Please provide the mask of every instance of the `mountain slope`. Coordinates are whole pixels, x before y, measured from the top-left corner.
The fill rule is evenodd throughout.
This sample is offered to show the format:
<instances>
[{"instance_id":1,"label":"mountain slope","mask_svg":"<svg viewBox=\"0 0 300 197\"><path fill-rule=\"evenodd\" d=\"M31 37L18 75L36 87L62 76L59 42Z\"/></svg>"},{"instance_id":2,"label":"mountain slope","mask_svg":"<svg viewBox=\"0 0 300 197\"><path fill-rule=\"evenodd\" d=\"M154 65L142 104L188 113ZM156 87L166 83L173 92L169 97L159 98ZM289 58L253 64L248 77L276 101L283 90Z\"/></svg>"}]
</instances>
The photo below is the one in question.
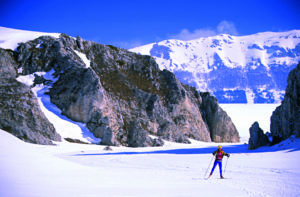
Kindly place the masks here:
<instances>
[{"instance_id":1,"label":"mountain slope","mask_svg":"<svg viewBox=\"0 0 300 197\"><path fill-rule=\"evenodd\" d=\"M167 40L135 48L130 50L131 51L146 55L150 55L155 58L161 69L167 69L173 72L182 82L195 87L200 91L208 91L213 93L218 99L220 103L278 103L283 99L284 91L287 84L286 82L289 71L295 68L300 59L300 30L278 33L268 32L245 36L233 36L226 34L205 38L188 41L174 40Z\"/></svg>"},{"instance_id":2,"label":"mountain slope","mask_svg":"<svg viewBox=\"0 0 300 197\"><path fill-rule=\"evenodd\" d=\"M24 83L30 94L37 102L32 104L38 108L48 108L43 110L49 121L47 124L55 127L57 132L64 138L68 138L69 133L58 129L58 118L70 121L81 128L83 135L89 134L85 137L90 139L89 131L97 138L101 138L101 144L112 145L120 145L136 147L145 146L159 146L163 144L162 139L189 144L189 138L205 141L226 142L239 142L239 135L229 116L219 106L216 99L208 93L200 93L190 86L182 84L172 73L166 70L161 71L153 58L149 56L139 55L135 53L109 45L104 45L84 40L79 37L74 38L61 33L58 38L46 35L20 44L14 51L8 49L3 51L12 59L11 70L16 71L10 77L14 80ZM1 113L0 118L0 128L7 130L6 113ZM6 68L8 59L6 56L0 56L1 67ZM14 121L15 110L12 106L9 111L11 123L18 124ZM77 136L75 140L83 140L78 138L78 131L69 131L75 133L70 136ZM28 107L21 116L27 117ZM10 99L6 99L8 105L13 106ZM8 131L15 134L15 130L11 129ZM17 136L25 141L22 135ZM97 139L91 139L87 141L97 141ZM15 97L13 92L10 96ZM10 69L7 73L11 73Z\"/></svg>"}]
</instances>

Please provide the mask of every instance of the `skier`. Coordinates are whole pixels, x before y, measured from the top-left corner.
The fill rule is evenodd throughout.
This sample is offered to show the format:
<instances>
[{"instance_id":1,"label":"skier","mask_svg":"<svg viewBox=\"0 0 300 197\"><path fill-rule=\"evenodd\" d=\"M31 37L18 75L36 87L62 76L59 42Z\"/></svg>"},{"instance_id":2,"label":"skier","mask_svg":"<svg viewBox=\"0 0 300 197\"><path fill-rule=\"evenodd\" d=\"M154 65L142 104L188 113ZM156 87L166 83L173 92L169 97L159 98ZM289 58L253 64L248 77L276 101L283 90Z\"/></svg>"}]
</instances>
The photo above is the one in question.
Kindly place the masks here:
<instances>
[{"instance_id":1,"label":"skier","mask_svg":"<svg viewBox=\"0 0 300 197\"><path fill-rule=\"evenodd\" d=\"M230 154L226 153L222 150L222 146L220 144L218 147L218 150L217 150L212 153L215 157L216 156L214 164L210 174L208 178L211 177L217 164L219 165L220 174L220 178L223 179L224 179L223 175L222 174L222 160L224 155L228 157L230 157Z\"/></svg>"}]
</instances>

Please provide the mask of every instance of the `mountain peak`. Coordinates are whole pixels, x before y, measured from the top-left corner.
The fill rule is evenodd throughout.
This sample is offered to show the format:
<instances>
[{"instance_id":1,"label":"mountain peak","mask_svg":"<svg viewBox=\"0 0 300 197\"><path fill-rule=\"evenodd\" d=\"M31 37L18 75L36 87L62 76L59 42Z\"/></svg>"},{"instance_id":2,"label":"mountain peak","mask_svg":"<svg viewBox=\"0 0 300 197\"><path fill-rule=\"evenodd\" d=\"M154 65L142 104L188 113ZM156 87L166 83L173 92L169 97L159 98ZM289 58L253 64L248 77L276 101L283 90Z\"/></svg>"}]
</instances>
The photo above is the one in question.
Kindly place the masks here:
<instances>
[{"instance_id":1,"label":"mountain peak","mask_svg":"<svg viewBox=\"0 0 300 197\"><path fill-rule=\"evenodd\" d=\"M131 49L130 51L146 55L150 55L154 57L158 63L160 68L170 70L184 83L194 86L200 91L209 91L213 93L221 103L279 103L283 97L287 76L290 70L294 69L300 60L300 30L294 30L285 32L266 32L243 36L234 36L227 34L222 34L210 37L197 39L188 41L176 40L166 40Z\"/></svg>"}]
</instances>

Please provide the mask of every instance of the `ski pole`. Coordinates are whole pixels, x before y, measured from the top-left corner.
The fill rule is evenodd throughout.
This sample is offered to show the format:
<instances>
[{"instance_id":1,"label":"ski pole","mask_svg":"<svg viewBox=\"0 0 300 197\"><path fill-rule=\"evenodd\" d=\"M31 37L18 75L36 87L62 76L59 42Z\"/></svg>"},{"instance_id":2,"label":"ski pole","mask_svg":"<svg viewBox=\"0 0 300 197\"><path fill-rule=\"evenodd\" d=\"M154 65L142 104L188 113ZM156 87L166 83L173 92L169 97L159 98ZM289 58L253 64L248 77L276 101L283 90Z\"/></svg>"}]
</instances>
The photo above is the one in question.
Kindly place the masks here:
<instances>
[{"instance_id":1,"label":"ski pole","mask_svg":"<svg viewBox=\"0 0 300 197\"><path fill-rule=\"evenodd\" d=\"M215 156L213 155L211 159L208 167L205 174L204 179L207 175L207 173L210 167L213 160Z\"/></svg>"},{"instance_id":2,"label":"ski pole","mask_svg":"<svg viewBox=\"0 0 300 197\"><path fill-rule=\"evenodd\" d=\"M229 157L228 156L226 161L224 170L223 174L225 174L226 169Z\"/></svg>"}]
</instances>

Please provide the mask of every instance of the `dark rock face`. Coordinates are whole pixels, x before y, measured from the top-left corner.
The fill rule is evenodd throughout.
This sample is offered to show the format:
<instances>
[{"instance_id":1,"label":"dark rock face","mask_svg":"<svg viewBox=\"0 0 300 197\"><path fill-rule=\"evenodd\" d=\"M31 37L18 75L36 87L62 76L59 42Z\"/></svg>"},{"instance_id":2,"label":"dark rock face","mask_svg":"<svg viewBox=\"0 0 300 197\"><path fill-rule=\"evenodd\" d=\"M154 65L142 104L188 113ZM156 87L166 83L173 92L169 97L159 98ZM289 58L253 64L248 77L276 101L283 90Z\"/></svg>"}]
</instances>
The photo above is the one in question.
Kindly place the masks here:
<instances>
[{"instance_id":1,"label":"dark rock face","mask_svg":"<svg viewBox=\"0 0 300 197\"><path fill-rule=\"evenodd\" d=\"M250 128L249 130L250 132L250 136L248 145L248 149L251 150L259 148L259 147L268 145L270 142L268 136L264 134L263 130L260 128L258 122L254 122Z\"/></svg>"},{"instance_id":2,"label":"dark rock face","mask_svg":"<svg viewBox=\"0 0 300 197\"><path fill-rule=\"evenodd\" d=\"M127 142L128 146L135 147L143 147L152 146L153 144L153 143L152 139L148 136L148 132L144 129L142 128L140 124L138 124L135 122L131 122L129 126L128 134L127 138Z\"/></svg>"},{"instance_id":3,"label":"dark rock face","mask_svg":"<svg viewBox=\"0 0 300 197\"><path fill-rule=\"evenodd\" d=\"M280 106L276 108L271 117L271 133L274 138L275 136L284 140L288 138L292 135L296 135L296 137L300 137L300 63L296 68L290 72L288 77L287 84L286 92L283 100Z\"/></svg>"},{"instance_id":4,"label":"dark rock face","mask_svg":"<svg viewBox=\"0 0 300 197\"><path fill-rule=\"evenodd\" d=\"M270 145L271 146L275 145L281 142L282 141L282 137L277 135L278 136L272 136L272 141Z\"/></svg>"},{"instance_id":5,"label":"dark rock face","mask_svg":"<svg viewBox=\"0 0 300 197\"><path fill-rule=\"evenodd\" d=\"M217 100L216 98L212 96L208 93L201 93L202 99L201 110L202 108L203 115L208 126L209 127L211 139L215 142L239 142L239 135L235 127L230 118L224 110L218 105Z\"/></svg>"},{"instance_id":6,"label":"dark rock face","mask_svg":"<svg viewBox=\"0 0 300 197\"><path fill-rule=\"evenodd\" d=\"M16 67L16 63L14 60L14 55L12 51L8 51L0 48L0 76L1 80L13 79L17 77Z\"/></svg>"},{"instance_id":7,"label":"dark rock face","mask_svg":"<svg viewBox=\"0 0 300 197\"><path fill-rule=\"evenodd\" d=\"M12 52L0 49L0 95L0 128L6 131L27 142L42 144L53 144L52 140L56 141L60 141L61 137L56 133L54 127L48 120L42 112L39 107L38 100L28 86L21 83L16 80L17 73L16 72L16 63L14 60Z\"/></svg>"},{"instance_id":8,"label":"dark rock face","mask_svg":"<svg viewBox=\"0 0 300 197\"><path fill-rule=\"evenodd\" d=\"M85 123L91 132L97 137L102 139L101 144L110 145L121 145L135 147L164 145L162 139L176 142L189 143L188 138L205 141L230 142L239 142L239 136L233 124L228 116L218 105L215 98L204 94L200 94L193 88L181 84L173 74L166 70L160 71L154 59L149 56L143 56L118 48L108 45L103 45L83 40L79 37L75 39L63 34L57 39L45 36L29 42L20 44L16 53L16 59L19 65L23 70L24 75L31 74L38 71L48 72L54 70L53 77L57 79L48 93L53 103L62 110L62 113L72 120ZM35 83L39 84L52 82L36 76ZM79 53L86 56L90 63L86 66ZM149 135L157 136L151 138Z\"/></svg>"}]
</instances>

